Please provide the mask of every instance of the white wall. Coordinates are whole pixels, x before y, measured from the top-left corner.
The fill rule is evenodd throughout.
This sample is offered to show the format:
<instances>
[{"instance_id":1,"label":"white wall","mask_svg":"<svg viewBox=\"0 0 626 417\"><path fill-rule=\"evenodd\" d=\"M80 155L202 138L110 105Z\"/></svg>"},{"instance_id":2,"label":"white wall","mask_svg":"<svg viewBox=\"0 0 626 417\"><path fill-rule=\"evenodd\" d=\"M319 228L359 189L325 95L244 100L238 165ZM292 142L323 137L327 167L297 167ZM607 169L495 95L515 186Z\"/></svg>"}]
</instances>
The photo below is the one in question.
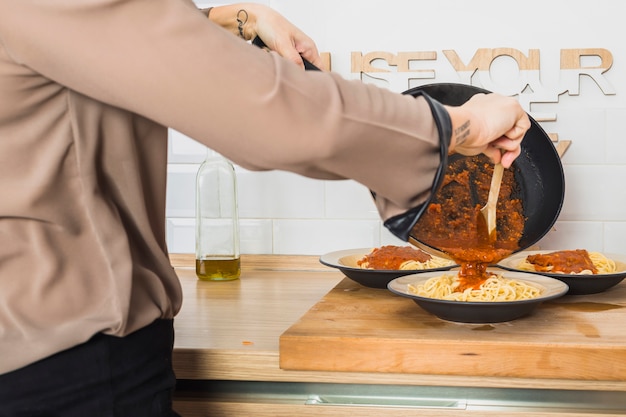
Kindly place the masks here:
<instances>
[{"instance_id":1,"label":"white wall","mask_svg":"<svg viewBox=\"0 0 626 417\"><path fill-rule=\"evenodd\" d=\"M373 82L399 92L417 85L435 82L465 82L506 94L517 94L529 80L535 89L519 96L527 111L536 118L547 132L558 134L560 142L572 142L562 158L566 180L566 193L563 209L555 227L538 245L545 249L584 248L612 253L626 253L626 135L623 130L626 117L625 29L618 2L607 0L588 1L572 0L530 0L520 3L497 0L440 0L436 1L404 0L269 0L257 2L271 5L314 38L320 50L331 54L333 70L348 78L361 78L361 74L351 73L351 53L383 51L390 53L436 51L436 60L412 62L411 70L426 70L426 78L409 79L407 74L376 73L378 80L363 75L362 82ZM388 243L400 243L382 227L366 188L351 181L317 181L282 172L251 172L237 167L242 237L242 253L308 254L317 255L340 249L377 246ZM170 141L170 153L167 220L168 242L172 253L190 253L194 251L194 175L204 156L204 147L172 130ZM488 71L475 74L455 71L442 52L453 49L466 64L480 48L513 48L527 56L533 48L540 51L540 71L521 71L511 58L498 58ZM580 77L561 69L560 53L563 49L601 48L609 51L613 61L612 67L602 75ZM581 62L584 67L599 66L600 57L586 57ZM197 1L198 5L219 4L211 1Z\"/></svg>"}]
</instances>

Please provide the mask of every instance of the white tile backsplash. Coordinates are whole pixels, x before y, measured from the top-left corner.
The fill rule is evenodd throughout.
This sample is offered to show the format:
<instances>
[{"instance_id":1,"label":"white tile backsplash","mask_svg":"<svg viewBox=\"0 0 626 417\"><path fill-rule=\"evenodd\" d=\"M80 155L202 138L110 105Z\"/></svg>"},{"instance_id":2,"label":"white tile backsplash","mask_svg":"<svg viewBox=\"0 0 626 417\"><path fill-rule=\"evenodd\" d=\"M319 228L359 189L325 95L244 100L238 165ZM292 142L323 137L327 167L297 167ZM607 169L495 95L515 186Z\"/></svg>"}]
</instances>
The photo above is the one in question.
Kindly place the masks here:
<instances>
[{"instance_id":1,"label":"white tile backsplash","mask_svg":"<svg viewBox=\"0 0 626 417\"><path fill-rule=\"evenodd\" d=\"M577 249L584 249L596 251L602 251L604 242L603 235L603 224L600 222L579 222L557 221L553 228L535 245L531 248L538 250L554 250Z\"/></svg>"},{"instance_id":2,"label":"white tile backsplash","mask_svg":"<svg viewBox=\"0 0 626 417\"><path fill-rule=\"evenodd\" d=\"M171 129L169 131L168 154L169 164L178 164L191 163L200 164L204 159L206 155L206 147L198 142L175 130Z\"/></svg>"},{"instance_id":3,"label":"white tile backsplash","mask_svg":"<svg viewBox=\"0 0 626 417\"><path fill-rule=\"evenodd\" d=\"M604 250L609 253L622 254L626 254L626 220L621 222L607 222L603 223L604 237Z\"/></svg>"},{"instance_id":4,"label":"white tile backsplash","mask_svg":"<svg viewBox=\"0 0 626 417\"><path fill-rule=\"evenodd\" d=\"M605 153L606 162L612 164L626 164L626 133L624 133L624 123L626 120L626 107L620 107L622 108L607 109L606 112L606 126L605 124L607 135Z\"/></svg>"},{"instance_id":5,"label":"white tile backsplash","mask_svg":"<svg viewBox=\"0 0 626 417\"><path fill-rule=\"evenodd\" d=\"M566 185L563 209L555 226L536 246L545 249L585 248L613 253L626 253L626 137L623 126L626 115L626 49L623 43L623 25L620 13L605 13L614 9L614 1L557 0L552 2L527 0L511 20L510 7L497 0L418 2L365 0L361 2L266 0L256 2L272 6L313 37L321 51L330 52L334 71L349 79L359 79L351 70L351 53L378 51L436 51L437 59L431 62L420 62L418 68L434 68L430 82L460 82L461 78L447 65L443 50L454 49L466 64L479 48L516 48L524 53L537 48L541 53L541 72L539 78L553 100L531 104L528 112L555 116L555 120L539 122L548 133L557 133L560 139L572 142L563 159ZM319 181L280 171L254 172L237 167L242 253L309 254L318 255L335 250L403 243L393 236L382 226L367 188L352 181ZM206 153L204 146L173 130L170 134L167 206L167 235L170 252L189 253L194 252L195 174ZM614 91L608 95L592 78L559 71L559 51L568 48L584 48L590 46L610 50L613 60L612 67L602 75ZM516 66L501 60L492 74L481 73L479 78L487 82L516 85L518 71L499 78L496 69ZM398 24L398 16L417 16L425 13L431 16L415 25ZM598 66L597 57L583 57L586 67ZM223 3L210 0L197 0L197 4L205 6ZM490 25L475 25L476 21L489 21ZM356 11L359 18L346 21L346 16L355 16ZM391 89L403 90L400 82ZM558 27L558 36L553 36L554 27Z\"/></svg>"},{"instance_id":6,"label":"white tile backsplash","mask_svg":"<svg viewBox=\"0 0 626 417\"><path fill-rule=\"evenodd\" d=\"M166 204L166 216L169 218L191 218L195 217L195 186L196 174L200 164L168 164Z\"/></svg>"},{"instance_id":7,"label":"white tile backsplash","mask_svg":"<svg viewBox=\"0 0 626 417\"><path fill-rule=\"evenodd\" d=\"M601 222L626 220L626 189L624 183L626 176L626 165L609 164L599 165L569 165L564 165L565 179L565 198L562 211L559 217L560 220L569 221L592 221Z\"/></svg>"},{"instance_id":8,"label":"white tile backsplash","mask_svg":"<svg viewBox=\"0 0 626 417\"><path fill-rule=\"evenodd\" d=\"M177 218L167 217L166 228L168 248L171 253L195 253L195 218Z\"/></svg>"},{"instance_id":9,"label":"white tile backsplash","mask_svg":"<svg viewBox=\"0 0 626 417\"><path fill-rule=\"evenodd\" d=\"M380 245L380 232L379 221L373 220L343 220L339 219L297 220L282 219L274 221L274 253L289 254L320 255L327 252L350 248L373 247Z\"/></svg>"},{"instance_id":10,"label":"white tile backsplash","mask_svg":"<svg viewBox=\"0 0 626 417\"><path fill-rule=\"evenodd\" d=\"M266 219L240 219L240 247L241 253L252 254L269 254L273 253L273 231L272 229L273 221ZM195 253L195 218L167 218L167 225L168 245L170 253Z\"/></svg>"},{"instance_id":11,"label":"white tile backsplash","mask_svg":"<svg viewBox=\"0 0 626 417\"><path fill-rule=\"evenodd\" d=\"M276 171L254 172L238 167L237 171L239 202L239 214L243 218L325 218L325 202L324 181L307 178L292 173Z\"/></svg>"},{"instance_id":12,"label":"white tile backsplash","mask_svg":"<svg viewBox=\"0 0 626 417\"><path fill-rule=\"evenodd\" d=\"M567 109L557 111L557 120L553 122L544 122L540 124L546 132L558 132L559 140L569 140L573 142L563 157L562 162L569 164L601 164L606 162L606 110L602 109Z\"/></svg>"},{"instance_id":13,"label":"white tile backsplash","mask_svg":"<svg viewBox=\"0 0 626 417\"><path fill-rule=\"evenodd\" d=\"M270 254L274 253L273 246L273 220L269 219L247 219L245 218L240 220L240 249L242 253L249 254Z\"/></svg>"},{"instance_id":14,"label":"white tile backsplash","mask_svg":"<svg viewBox=\"0 0 626 417\"><path fill-rule=\"evenodd\" d=\"M326 217L332 218L349 219L378 219L379 217L370 192L365 186L354 181L348 180L342 181L327 181L325 185L326 205Z\"/></svg>"}]
</instances>

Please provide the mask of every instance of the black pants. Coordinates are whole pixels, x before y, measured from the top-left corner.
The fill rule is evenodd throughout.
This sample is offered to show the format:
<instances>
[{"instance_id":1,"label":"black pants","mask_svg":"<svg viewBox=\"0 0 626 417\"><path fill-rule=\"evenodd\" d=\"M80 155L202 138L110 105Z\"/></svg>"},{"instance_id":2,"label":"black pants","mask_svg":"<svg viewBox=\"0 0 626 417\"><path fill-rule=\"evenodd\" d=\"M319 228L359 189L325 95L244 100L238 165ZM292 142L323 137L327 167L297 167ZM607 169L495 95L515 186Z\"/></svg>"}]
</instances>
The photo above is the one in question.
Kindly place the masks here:
<instances>
[{"instance_id":1,"label":"black pants","mask_svg":"<svg viewBox=\"0 0 626 417\"><path fill-rule=\"evenodd\" d=\"M0 375L0 417L172 417L178 415L172 411L172 393L176 382L171 363L171 357L174 337L172 320L160 320L126 337L121 338L99 334L86 343L64 351L15 371Z\"/></svg>"}]
</instances>

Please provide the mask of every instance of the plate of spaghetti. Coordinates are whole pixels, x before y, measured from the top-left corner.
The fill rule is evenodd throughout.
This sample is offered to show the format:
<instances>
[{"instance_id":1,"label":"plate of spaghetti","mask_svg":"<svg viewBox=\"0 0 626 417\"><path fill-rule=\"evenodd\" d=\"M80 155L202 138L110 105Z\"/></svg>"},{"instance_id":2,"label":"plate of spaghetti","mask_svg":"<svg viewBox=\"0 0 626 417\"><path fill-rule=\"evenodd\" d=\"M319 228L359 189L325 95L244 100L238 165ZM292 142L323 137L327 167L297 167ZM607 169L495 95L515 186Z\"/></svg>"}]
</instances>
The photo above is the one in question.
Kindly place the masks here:
<instances>
[{"instance_id":1,"label":"plate of spaghetti","mask_svg":"<svg viewBox=\"0 0 626 417\"><path fill-rule=\"evenodd\" d=\"M386 245L381 247L371 248L363 248L342 250L325 254L320 257L320 262L327 266L339 269L349 278L356 282L367 287L385 289L390 281L398 277L411 274L435 271L445 271L457 266L453 261L432 255L411 246L404 246Z\"/></svg>"},{"instance_id":2,"label":"plate of spaghetti","mask_svg":"<svg viewBox=\"0 0 626 417\"><path fill-rule=\"evenodd\" d=\"M542 303L562 296L568 292L568 286L564 282L548 277L529 273L506 271L488 267L487 272L488 278L478 286L464 288L458 278L458 269L441 272L432 272L404 276L394 279L388 284L388 288L392 293L411 299L424 310L444 320L467 323L491 323L511 321L531 314Z\"/></svg>"},{"instance_id":3,"label":"plate of spaghetti","mask_svg":"<svg viewBox=\"0 0 626 417\"><path fill-rule=\"evenodd\" d=\"M605 291L621 282L626 276L626 256L614 254L607 254L581 249L552 251L547 250L537 251L527 251L519 252L499 262L498 266L506 270L536 273L563 281L569 286L569 294L574 295L594 294Z\"/></svg>"}]
</instances>

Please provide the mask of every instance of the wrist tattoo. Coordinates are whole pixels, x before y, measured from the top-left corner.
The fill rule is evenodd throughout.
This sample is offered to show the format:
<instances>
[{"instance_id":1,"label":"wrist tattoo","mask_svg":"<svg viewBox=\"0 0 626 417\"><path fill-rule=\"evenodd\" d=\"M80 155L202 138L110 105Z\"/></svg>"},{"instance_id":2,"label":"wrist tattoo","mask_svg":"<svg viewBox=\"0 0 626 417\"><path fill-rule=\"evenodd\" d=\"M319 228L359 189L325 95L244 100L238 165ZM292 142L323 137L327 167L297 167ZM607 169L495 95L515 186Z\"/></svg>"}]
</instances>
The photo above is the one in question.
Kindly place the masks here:
<instances>
[{"instance_id":1,"label":"wrist tattoo","mask_svg":"<svg viewBox=\"0 0 626 417\"><path fill-rule=\"evenodd\" d=\"M466 140L470 133L470 121L468 120L460 126L458 127L454 130L454 134L456 137L456 145L460 145L461 144Z\"/></svg>"},{"instance_id":2,"label":"wrist tattoo","mask_svg":"<svg viewBox=\"0 0 626 417\"><path fill-rule=\"evenodd\" d=\"M245 38L243 30L243 25L247 23L248 19L248 14L245 9L241 9L237 12L237 16L236 19L238 23L238 26L239 36L245 40Z\"/></svg>"}]
</instances>

